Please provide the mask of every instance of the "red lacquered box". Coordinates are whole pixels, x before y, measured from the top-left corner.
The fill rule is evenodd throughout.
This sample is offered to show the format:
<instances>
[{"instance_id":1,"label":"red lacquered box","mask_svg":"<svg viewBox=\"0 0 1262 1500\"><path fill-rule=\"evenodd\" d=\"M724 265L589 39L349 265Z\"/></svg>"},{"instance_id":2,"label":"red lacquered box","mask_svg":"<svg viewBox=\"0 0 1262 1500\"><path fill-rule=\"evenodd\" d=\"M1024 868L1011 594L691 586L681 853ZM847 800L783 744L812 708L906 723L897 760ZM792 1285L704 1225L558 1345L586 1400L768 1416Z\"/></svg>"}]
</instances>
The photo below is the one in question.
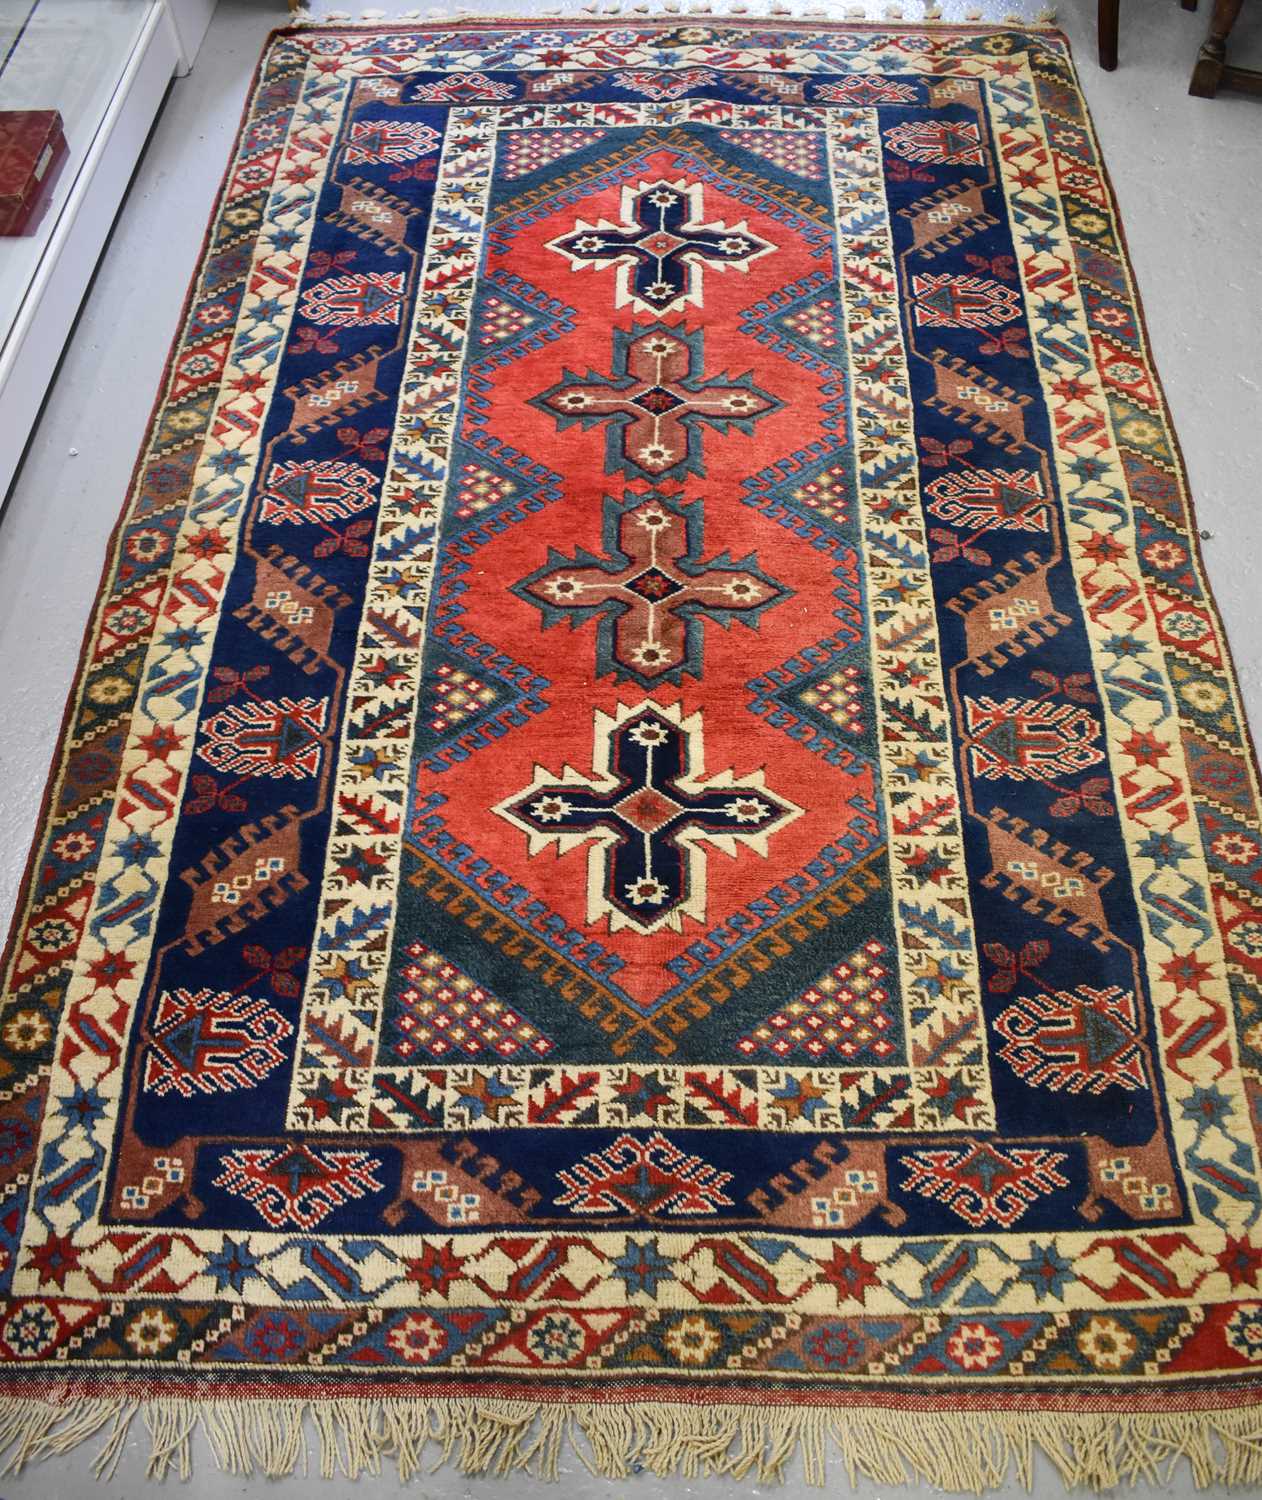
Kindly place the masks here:
<instances>
[{"instance_id":1,"label":"red lacquered box","mask_svg":"<svg viewBox=\"0 0 1262 1500\"><path fill-rule=\"evenodd\" d=\"M0 236L19 236L31 229L38 212L46 202L50 187L67 152L62 119L57 110L23 110L19 111L0 111Z\"/></svg>"}]
</instances>

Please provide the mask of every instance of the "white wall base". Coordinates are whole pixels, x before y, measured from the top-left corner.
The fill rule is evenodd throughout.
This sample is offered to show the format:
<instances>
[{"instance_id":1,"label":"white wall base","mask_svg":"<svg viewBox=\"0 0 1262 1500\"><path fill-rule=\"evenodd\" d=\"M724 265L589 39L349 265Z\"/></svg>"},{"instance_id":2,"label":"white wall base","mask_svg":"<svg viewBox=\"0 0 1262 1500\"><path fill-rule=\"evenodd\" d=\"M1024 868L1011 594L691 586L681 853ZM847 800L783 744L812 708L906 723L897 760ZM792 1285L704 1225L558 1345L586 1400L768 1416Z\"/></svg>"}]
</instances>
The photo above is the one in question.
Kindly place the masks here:
<instances>
[{"instance_id":1,"label":"white wall base","mask_svg":"<svg viewBox=\"0 0 1262 1500\"><path fill-rule=\"evenodd\" d=\"M176 76L185 76L191 69L202 41L208 28L217 0L165 0L166 9L175 35L179 58L176 70Z\"/></svg>"}]
</instances>

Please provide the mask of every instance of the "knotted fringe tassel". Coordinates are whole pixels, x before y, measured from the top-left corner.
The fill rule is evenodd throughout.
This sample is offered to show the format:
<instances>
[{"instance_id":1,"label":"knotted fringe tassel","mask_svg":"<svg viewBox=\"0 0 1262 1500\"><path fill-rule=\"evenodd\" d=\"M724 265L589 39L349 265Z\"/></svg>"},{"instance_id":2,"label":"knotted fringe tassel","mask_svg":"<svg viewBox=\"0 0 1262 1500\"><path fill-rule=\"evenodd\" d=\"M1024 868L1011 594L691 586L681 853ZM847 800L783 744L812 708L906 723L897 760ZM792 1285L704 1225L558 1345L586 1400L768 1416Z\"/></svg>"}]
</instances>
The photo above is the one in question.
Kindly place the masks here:
<instances>
[{"instance_id":1,"label":"knotted fringe tassel","mask_svg":"<svg viewBox=\"0 0 1262 1500\"><path fill-rule=\"evenodd\" d=\"M1106 1489L1141 1478L1163 1484L1178 1461L1187 1460L1195 1485L1262 1486L1262 1407L1164 1413L968 1412L678 1404L559 1404L470 1398L258 1401L96 1399L62 1402L0 1397L0 1473L12 1474L31 1462L61 1454L105 1431L94 1472L107 1478L116 1467L129 1431L138 1414L149 1434L148 1478L189 1477L198 1427L219 1467L230 1474L279 1478L310 1470L309 1431L315 1438L318 1471L323 1478L377 1475L392 1460L402 1480L448 1463L469 1475L528 1473L556 1480L563 1455L576 1456L594 1475L622 1480L638 1469L690 1479L717 1474L777 1482L800 1454L807 1482L822 1487L830 1459L839 1461L853 1485L860 1476L886 1486L916 1481L949 1491L981 1493L1013 1477L1030 1487L1038 1451L1050 1460L1067 1485Z\"/></svg>"},{"instance_id":2,"label":"knotted fringe tassel","mask_svg":"<svg viewBox=\"0 0 1262 1500\"><path fill-rule=\"evenodd\" d=\"M534 24L580 20L585 16L650 18L687 17L719 25L727 18L861 21L876 27L882 20L959 26L959 21L945 19L936 0L913 0L908 6L897 0L882 5L880 15L870 13L870 7L831 0L831 8L808 8L799 0L796 9L777 0L718 0L718 9L696 0L557 0L550 15L540 16L525 11L484 13L464 9L384 10L378 6L355 13L344 8L321 10L319 0L312 0L313 9L290 15L289 27L371 28L378 25L394 25L413 19L450 28L462 19L499 22L528 21ZM1055 12L1044 8L1032 19L1011 12L984 20L982 8L974 6L964 12L965 21L991 28L1006 26L1027 31L1038 31L1055 27Z\"/></svg>"}]
</instances>

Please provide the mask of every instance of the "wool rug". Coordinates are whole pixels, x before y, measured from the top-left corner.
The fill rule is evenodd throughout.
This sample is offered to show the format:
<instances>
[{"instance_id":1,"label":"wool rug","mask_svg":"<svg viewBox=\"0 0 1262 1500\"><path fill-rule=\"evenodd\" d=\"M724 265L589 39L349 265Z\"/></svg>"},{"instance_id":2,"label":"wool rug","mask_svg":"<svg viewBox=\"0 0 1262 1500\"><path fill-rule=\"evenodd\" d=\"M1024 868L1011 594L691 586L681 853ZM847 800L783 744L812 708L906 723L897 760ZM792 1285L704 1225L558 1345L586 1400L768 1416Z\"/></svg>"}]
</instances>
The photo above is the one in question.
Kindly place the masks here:
<instances>
[{"instance_id":1,"label":"wool rug","mask_svg":"<svg viewBox=\"0 0 1262 1500\"><path fill-rule=\"evenodd\" d=\"M227 1468L285 1475L303 1462L305 1422L325 1473L456 1461L469 1471L556 1470L571 1445L595 1471L777 1476L788 1462L979 1489L1047 1453L1069 1481L1106 1485L1186 1456L1197 1479L1262 1480L1262 1229L1256 1105L1262 1069L1262 857L1254 763L1107 181L1062 36L1028 29L673 20L305 28L275 34L258 69L90 626L7 959L1 1028L0 1439L17 1465L97 1435L108 1468L136 1416L149 1425L153 1474L186 1469L202 1441Z\"/></svg>"}]
</instances>

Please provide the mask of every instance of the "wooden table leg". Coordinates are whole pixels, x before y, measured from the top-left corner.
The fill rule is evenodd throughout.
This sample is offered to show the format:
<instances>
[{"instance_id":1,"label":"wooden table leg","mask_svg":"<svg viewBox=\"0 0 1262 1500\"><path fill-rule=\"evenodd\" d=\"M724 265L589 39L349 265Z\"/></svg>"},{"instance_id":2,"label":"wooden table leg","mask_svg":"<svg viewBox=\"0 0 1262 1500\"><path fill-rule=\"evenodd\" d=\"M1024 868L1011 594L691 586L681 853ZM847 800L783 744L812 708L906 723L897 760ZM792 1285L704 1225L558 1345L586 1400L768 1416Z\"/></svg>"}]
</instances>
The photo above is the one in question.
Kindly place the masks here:
<instances>
[{"instance_id":1,"label":"wooden table leg","mask_svg":"<svg viewBox=\"0 0 1262 1500\"><path fill-rule=\"evenodd\" d=\"M1119 0L1098 0L1098 53L1099 65L1103 70L1112 71L1116 69L1118 60Z\"/></svg>"},{"instance_id":2,"label":"wooden table leg","mask_svg":"<svg viewBox=\"0 0 1262 1500\"><path fill-rule=\"evenodd\" d=\"M1189 89L1190 94L1200 97L1211 98L1215 96L1226 64L1226 41L1239 15L1243 0L1215 0L1213 11L1207 36L1199 50Z\"/></svg>"}]
</instances>

